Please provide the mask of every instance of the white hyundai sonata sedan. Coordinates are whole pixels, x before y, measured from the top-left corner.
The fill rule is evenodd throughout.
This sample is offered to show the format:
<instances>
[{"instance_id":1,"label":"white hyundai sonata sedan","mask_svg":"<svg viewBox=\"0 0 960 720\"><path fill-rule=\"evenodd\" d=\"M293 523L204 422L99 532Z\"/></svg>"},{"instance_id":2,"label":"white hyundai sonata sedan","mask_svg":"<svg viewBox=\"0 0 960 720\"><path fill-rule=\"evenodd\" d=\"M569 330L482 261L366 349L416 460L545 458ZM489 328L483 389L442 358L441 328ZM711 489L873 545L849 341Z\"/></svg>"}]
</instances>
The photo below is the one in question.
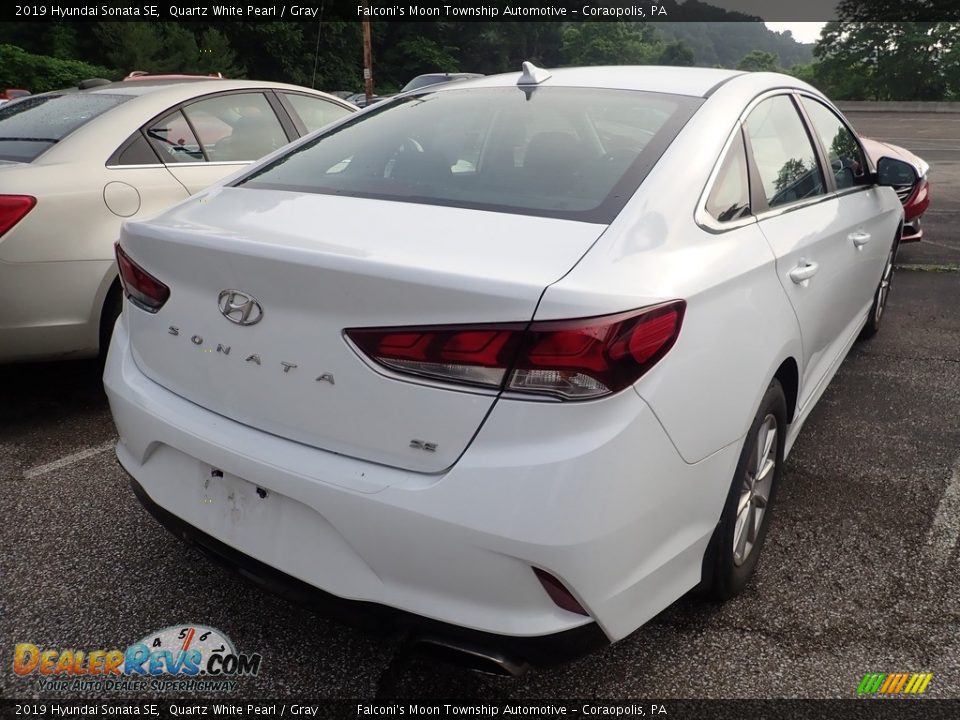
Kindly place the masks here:
<instances>
[{"instance_id":1,"label":"white hyundai sonata sedan","mask_svg":"<svg viewBox=\"0 0 960 720\"><path fill-rule=\"evenodd\" d=\"M903 211L882 160L874 169L842 115L818 91L791 77L707 69L634 67L543 70L525 64L524 72L429 88L384 102L267 157L240 177L196 196L152 220L125 224L116 252L127 298L108 358L104 381L121 439L116 452L141 502L167 526L266 585L341 610L377 610L388 626L503 672L623 638L695 586L721 599L741 591L758 561L784 462L801 427L857 337L875 333L882 318Z\"/></svg>"}]
</instances>

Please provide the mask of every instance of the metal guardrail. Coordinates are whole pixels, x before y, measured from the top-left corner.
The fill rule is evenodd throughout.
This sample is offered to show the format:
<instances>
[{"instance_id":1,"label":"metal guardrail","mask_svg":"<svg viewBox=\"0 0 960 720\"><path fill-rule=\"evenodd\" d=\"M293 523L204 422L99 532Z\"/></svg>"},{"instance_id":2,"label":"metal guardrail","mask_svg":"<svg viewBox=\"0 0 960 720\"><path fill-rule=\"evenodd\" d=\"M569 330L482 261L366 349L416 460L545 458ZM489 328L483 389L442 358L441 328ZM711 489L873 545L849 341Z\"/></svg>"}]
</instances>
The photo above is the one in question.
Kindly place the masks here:
<instances>
[{"instance_id":1,"label":"metal guardrail","mask_svg":"<svg viewBox=\"0 0 960 720\"><path fill-rule=\"evenodd\" d=\"M871 101L841 101L836 104L842 112L890 112L913 113L960 113L960 102L923 102L919 101L913 102Z\"/></svg>"}]
</instances>

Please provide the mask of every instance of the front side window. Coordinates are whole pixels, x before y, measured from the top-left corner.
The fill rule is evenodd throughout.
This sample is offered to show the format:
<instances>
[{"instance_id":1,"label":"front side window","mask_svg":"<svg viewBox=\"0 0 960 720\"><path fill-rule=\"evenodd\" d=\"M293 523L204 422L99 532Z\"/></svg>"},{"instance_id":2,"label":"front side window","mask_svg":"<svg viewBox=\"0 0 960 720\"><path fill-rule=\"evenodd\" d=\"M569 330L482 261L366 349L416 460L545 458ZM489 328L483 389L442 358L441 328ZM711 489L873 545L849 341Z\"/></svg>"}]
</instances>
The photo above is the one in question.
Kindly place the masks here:
<instances>
[{"instance_id":1,"label":"front side window","mask_svg":"<svg viewBox=\"0 0 960 720\"><path fill-rule=\"evenodd\" d=\"M528 89L512 87L437 91L398 99L342 123L309 142L299 146L237 182L238 186L289 190L475 208L609 223L636 190L638 185L702 100L698 98L620 90L548 87Z\"/></svg>"},{"instance_id":2,"label":"front side window","mask_svg":"<svg viewBox=\"0 0 960 720\"><path fill-rule=\"evenodd\" d=\"M741 218L750 214L750 200L746 156L741 132L737 132L733 142L727 152L706 202L706 210L716 221L727 222Z\"/></svg>"},{"instance_id":3,"label":"front side window","mask_svg":"<svg viewBox=\"0 0 960 720\"><path fill-rule=\"evenodd\" d=\"M284 93L284 97L289 101L294 111L303 123L308 133L318 129L350 113L348 109L340 105L324 99L295 93Z\"/></svg>"},{"instance_id":4,"label":"front side window","mask_svg":"<svg viewBox=\"0 0 960 720\"><path fill-rule=\"evenodd\" d=\"M826 188L814 148L791 98L787 96L776 96L760 103L747 118L745 126L768 206L772 208L825 194Z\"/></svg>"},{"instance_id":5,"label":"front side window","mask_svg":"<svg viewBox=\"0 0 960 720\"><path fill-rule=\"evenodd\" d=\"M801 97L801 102L809 117L814 129L827 153L838 189L852 187L858 178L863 178L867 168L863 153L856 139L851 131L831 110L821 103L808 97Z\"/></svg>"}]
</instances>

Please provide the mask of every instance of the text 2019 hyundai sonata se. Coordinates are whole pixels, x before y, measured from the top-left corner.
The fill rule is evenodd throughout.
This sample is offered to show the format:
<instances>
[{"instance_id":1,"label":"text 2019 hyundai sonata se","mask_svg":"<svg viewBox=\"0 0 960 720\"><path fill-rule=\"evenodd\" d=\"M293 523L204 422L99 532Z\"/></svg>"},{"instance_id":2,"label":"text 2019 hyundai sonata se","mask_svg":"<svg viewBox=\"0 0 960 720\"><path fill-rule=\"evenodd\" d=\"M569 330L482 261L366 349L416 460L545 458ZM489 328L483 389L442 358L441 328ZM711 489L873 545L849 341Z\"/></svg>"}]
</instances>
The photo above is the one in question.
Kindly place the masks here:
<instances>
[{"instance_id":1,"label":"text 2019 hyundai sonata se","mask_svg":"<svg viewBox=\"0 0 960 720\"><path fill-rule=\"evenodd\" d=\"M784 461L802 425L858 335L876 333L887 296L903 208L834 106L810 86L781 75L654 67L541 70L528 65L522 73L450 84L385 102L269 156L240 178L182 203L154 220L126 224L117 251L127 299L108 357L104 381L121 438L116 452L142 502L163 522L269 584L313 592L337 605L387 606L399 628L504 665L560 658L561 649L620 640L697 584L721 599L741 591L758 560Z\"/></svg>"}]
</instances>

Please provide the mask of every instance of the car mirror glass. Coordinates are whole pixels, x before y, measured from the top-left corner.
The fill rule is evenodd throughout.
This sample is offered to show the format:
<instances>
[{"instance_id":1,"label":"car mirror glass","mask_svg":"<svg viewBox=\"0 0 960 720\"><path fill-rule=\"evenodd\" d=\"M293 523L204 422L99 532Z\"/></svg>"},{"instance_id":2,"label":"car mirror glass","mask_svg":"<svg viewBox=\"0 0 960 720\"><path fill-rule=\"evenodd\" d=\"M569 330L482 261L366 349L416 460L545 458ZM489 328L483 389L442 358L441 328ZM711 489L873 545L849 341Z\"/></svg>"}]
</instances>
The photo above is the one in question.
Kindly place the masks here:
<instances>
[{"instance_id":1,"label":"car mirror glass","mask_svg":"<svg viewBox=\"0 0 960 720\"><path fill-rule=\"evenodd\" d=\"M906 162L898 159L887 157L881 157L878 162L877 167L877 181L880 186L908 186L914 184L918 179L917 172L913 166Z\"/></svg>"}]
</instances>

